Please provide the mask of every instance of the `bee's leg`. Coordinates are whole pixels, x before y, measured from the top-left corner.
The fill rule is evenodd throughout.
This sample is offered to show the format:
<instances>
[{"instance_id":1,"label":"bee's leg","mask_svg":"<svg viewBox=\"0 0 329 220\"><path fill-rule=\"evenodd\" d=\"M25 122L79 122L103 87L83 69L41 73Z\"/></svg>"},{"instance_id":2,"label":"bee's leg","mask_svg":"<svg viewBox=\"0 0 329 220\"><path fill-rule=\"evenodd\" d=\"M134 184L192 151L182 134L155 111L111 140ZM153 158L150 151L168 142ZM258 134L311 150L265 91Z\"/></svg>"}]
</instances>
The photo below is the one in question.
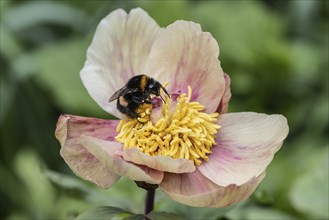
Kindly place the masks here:
<instances>
[{"instance_id":1,"label":"bee's leg","mask_svg":"<svg viewBox=\"0 0 329 220\"><path fill-rule=\"evenodd\" d=\"M166 93L166 94L170 99L170 96L167 90L161 85L162 90Z\"/></svg>"},{"instance_id":2,"label":"bee's leg","mask_svg":"<svg viewBox=\"0 0 329 220\"><path fill-rule=\"evenodd\" d=\"M133 111L129 111L129 115L132 117L138 119L136 118L140 117L138 113L137 115L137 113Z\"/></svg>"},{"instance_id":3,"label":"bee's leg","mask_svg":"<svg viewBox=\"0 0 329 220\"><path fill-rule=\"evenodd\" d=\"M129 115L129 108L128 110L127 106L125 106L121 105L118 101L117 104L117 108L120 112L124 114Z\"/></svg>"},{"instance_id":4,"label":"bee's leg","mask_svg":"<svg viewBox=\"0 0 329 220\"><path fill-rule=\"evenodd\" d=\"M144 103L147 104L152 104L151 99L150 101L148 97L132 97L133 102L139 105L144 104Z\"/></svg>"},{"instance_id":5,"label":"bee's leg","mask_svg":"<svg viewBox=\"0 0 329 220\"><path fill-rule=\"evenodd\" d=\"M163 100L161 101L165 102L164 98L160 95L158 96Z\"/></svg>"},{"instance_id":6,"label":"bee's leg","mask_svg":"<svg viewBox=\"0 0 329 220\"><path fill-rule=\"evenodd\" d=\"M127 115L128 115L134 118L138 118L139 116L140 115L136 113L137 108L139 107L140 103L132 102L130 102L127 106Z\"/></svg>"},{"instance_id":7,"label":"bee's leg","mask_svg":"<svg viewBox=\"0 0 329 220\"><path fill-rule=\"evenodd\" d=\"M137 113L133 111L129 111L128 115L133 118L138 118L139 117L139 113L138 115Z\"/></svg>"},{"instance_id":8,"label":"bee's leg","mask_svg":"<svg viewBox=\"0 0 329 220\"><path fill-rule=\"evenodd\" d=\"M144 97L133 96L132 99L133 102L137 104L141 104L144 103L145 100Z\"/></svg>"}]
</instances>

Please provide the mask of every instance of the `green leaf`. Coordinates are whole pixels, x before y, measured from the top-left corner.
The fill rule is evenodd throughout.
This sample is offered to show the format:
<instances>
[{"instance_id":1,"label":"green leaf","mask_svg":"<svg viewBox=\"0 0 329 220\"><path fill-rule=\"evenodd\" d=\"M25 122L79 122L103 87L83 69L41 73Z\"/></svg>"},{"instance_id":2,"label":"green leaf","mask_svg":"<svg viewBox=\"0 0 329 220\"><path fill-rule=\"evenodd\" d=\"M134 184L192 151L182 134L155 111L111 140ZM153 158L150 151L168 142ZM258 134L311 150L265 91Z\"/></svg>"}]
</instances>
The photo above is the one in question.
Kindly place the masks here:
<instances>
[{"instance_id":1,"label":"green leaf","mask_svg":"<svg viewBox=\"0 0 329 220\"><path fill-rule=\"evenodd\" d=\"M260 58L258 52L262 52L263 57L265 52L279 36L282 26L277 17L256 1L243 1L239 2L235 1L208 1L195 8L195 15L199 18L201 23L206 24L206 28L218 39L221 51L225 51L224 55L237 62L241 66L254 63L255 59Z\"/></svg>"},{"instance_id":2,"label":"green leaf","mask_svg":"<svg viewBox=\"0 0 329 220\"><path fill-rule=\"evenodd\" d=\"M10 108L14 100L13 98L14 96L14 85L10 84L9 82L10 82L5 76L1 75L0 78L0 125L3 126L3 123Z\"/></svg>"},{"instance_id":3,"label":"green leaf","mask_svg":"<svg viewBox=\"0 0 329 220\"><path fill-rule=\"evenodd\" d=\"M242 207L243 208L233 210L226 215L227 218L233 220L238 220L242 219L249 220L288 220L297 219L292 216L281 211L273 208L267 207L261 207L254 205L248 205L250 206Z\"/></svg>"},{"instance_id":4,"label":"green leaf","mask_svg":"<svg viewBox=\"0 0 329 220\"><path fill-rule=\"evenodd\" d=\"M85 30L86 26L87 18L86 14L82 11L59 2L49 1L30 1L18 5L7 10L2 17L5 25L13 31L21 31L46 22L51 23L64 25L71 26L72 28L80 31Z\"/></svg>"},{"instance_id":5,"label":"green leaf","mask_svg":"<svg viewBox=\"0 0 329 220\"><path fill-rule=\"evenodd\" d=\"M24 200L19 202L26 207L25 208L33 212L33 217L38 216L41 218L45 218L50 215L53 211L52 207L54 198L55 196L54 191L51 185L45 177L40 171L40 165L42 162L40 158L31 150L21 150L14 159L14 166L15 172L22 181L20 186L25 188L24 196L20 195L18 196Z\"/></svg>"},{"instance_id":6,"label":"green leaf","mask_svg":"<svg viewBox=\"0 0 329 220\"><path fill-rule=\"evenodd\" d=\"M133 215L123 218L123 220L145 220L145 216L142 214L135 214L137 215Z\"/></svg>"},{"instance_id":7,"label":"green leaf","mask_svg":"<svg viewBox=\"0 0 329 220\"><path fill-rule=\"evenodd\" d=\"M156 199L157 201L156 206L156 210L163 211L168 211L168 210L173 213L176 213L177 215L187 219L217 219L222 217L230 210L235 207L239 206L241 204L235 205L233 205L229 207L218 209L220 208L207 208L195 207L191 208L191 206L184 205L180 203L174 201L167 197L161 190L157 190L157 194Z\"/></svg>"},{"instance_id":8,"label":"green leaf","mask_svg":"<svg viewBox=\"0 0 329 220\"><path fill-rule=\"evenodd\" d=\"M0 3L0 17L2 21L2 16L7 9L8 11L8 8L10 8L12 1L10 0L1 0Z\"/></svg>"},{"instance_id":9,"label":"green leaf","mask_svg":"<svg viewBox=\"0 0 329 220\"><path fill-rule=\"evenodd\" d=\"M329 214L328 210L329 204L328 198L329 192L329 184L328 182L329 178L328 169L329 165L328 152L328 146L323 152L319 151L318 157L316 164L310 169L298 178L296 179L291 192L289 196L292 204L295 208L301 212L307 214L310 218L314 218L329 219Z\"/></svg>"},{"instance_id":10,"label":"green leaf","mask_svg":"<svg viewBox=\"0 0 329 220\"><path fill-rule=\"evenodd\" d=\"M267 205L273 204L274 200L274 198L272 194L270 194L272 193L263 188L260 187L253 193L252 198L255 199L258 203L262 204Z\"/></svg>"},{"instance_id":11,"label":"green leaf","mask_svg":"<svg viewBox=\"0 0 329 220\"><path fill-rule=\"evenodd\" d=\"M173 213L163 212L152 212L148 214L147 213L147 217L152 220L168 220L166 219L175 220L184 220L185 218L179 216Z\"/></svg>"},{"instance_id":12,"label":"green leaf","mask_svg":"<svg viewBox=\"0 0 329 220\"><path fill-rule=\"evenodd\" d=\"M87 114L84 112L92 112L94 117L109 117L93 100L88 94L82 83L79 73L85 61L87 48L90 42L90 38L85 38L81 39L74 39L61 44L52 45L44 48L34 55L34 59L37 63L38 71L37 80L41 86L45 87L51 91L54 96L57 103L62 109L68 112L74 112L74 114Z\"/></svg>"},{"instance_id":13,"label":"green leaf","mask_svg":"<svg viewBox=\"0 0 329 220\"><path fill-rule=\"evenodd\" d=\"M0 49L1 55L3 55L9 60L11 60L17 57L22 51L21 45L18 42L15 36L1 23L0 26Z\"/></svg>"},{"instance_id":14,"label":"green leaf","mask_svg":"<svg viewBox=\"0 0 329 220\"><path fill-rule=\"evenodd\" d=\"M189 7L188 2L189 1L139 1L138 4L149 13L151 17L155 19L160 26L166 26L180 19L187 20L193 20L190 10L184 10ZM168 12L170 12L170 16L168 16Z\"/></svg>"},{"instance_id":15,"label":"green leaf","mask_svg":"<svg viewBox=\"0 0 329 220\"><path fill-rule=\"evenodd\" d=\"M76 218L76 220L90 220L94 219L101 220L109 220L119 215L128 215L132 214L119 208L107 206L99 206L94 208L93 208L83 213Z\"/></svg>"},{"instance_id":16,"label":"green leaf","mask_svg":"<svg viewBox=\"0 0 329 220\"><path fill-rule=\"evenodd\" d=\"M67 197L76 199L87 202L91 204L106 204L110 206L118 206L132 212L141 212L143 208L143 201L145 194L144 190L140 190L136 186L134 182L126 178L122 178L108 190L102 190L97 187L93 184L86 184L86 181L78 178L59 173L50 170L46 170L42 172L47 176L50 181L61 193Z\"/></svg>"},{"instance_id":17,"label":"green leaf","mask_svg":"<svg viewBox=\"0 0 329 220\"><path fill-rule=\"evenodd\" d=\"M25 205L26 187L26 186L21 183L15 173L7 167L0 163L0 171L1 175L0 182L1 196L5 198L9 198L10 202L13 202L16 206L20 206L21 207Z\"/></svg>"},{"instance_id":18,"label":"green leaf","mask_svg":"<svg viewBox=\"0 0 329 220\"><path fill-rule=\"evenodd\" d=\"M88 197L91 192L91 189L89 188L78 179L73 177L52 171L51 170L43 169L43 172L53 185L55 185L57 188L62 189L68 194L74 197L80 198L84 198Z\"/></svg>"}]
</instances>

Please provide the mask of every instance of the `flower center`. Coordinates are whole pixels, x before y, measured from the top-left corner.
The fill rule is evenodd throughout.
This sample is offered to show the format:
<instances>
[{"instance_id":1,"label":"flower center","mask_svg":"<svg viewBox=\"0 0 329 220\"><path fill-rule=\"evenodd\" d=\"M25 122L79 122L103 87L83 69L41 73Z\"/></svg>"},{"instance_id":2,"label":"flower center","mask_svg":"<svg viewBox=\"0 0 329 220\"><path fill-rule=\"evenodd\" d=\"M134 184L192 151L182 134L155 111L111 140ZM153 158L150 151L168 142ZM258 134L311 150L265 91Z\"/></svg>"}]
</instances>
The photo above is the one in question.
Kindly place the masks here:
<instances>
[{"instance_id":1,"label":"flower center","mask_svg":"<svg viewBox=\"0 0 329 220\"><path fill-rule=\"evenodd\" d=\"M190 102L192 90L188 85L188 96L184 93L179 96L176 100L170 98L166 96L165 101L158 106L149 104L145 104L139 107L138 112L140 117L136 119L125 119L121 120L117 128L118 135L116 137L117 141L123 143L124 148L136 147L144 153L153 156L169 156L176 159L181 158L192 160L196 165L200 165L203 160L208 161L208 156L211 152L211 147L216 144L215 139L218 130L220 126L216 124L219 113L209 114L202 112L205 107L197 102Z\"/></svg>"}]
</instances>

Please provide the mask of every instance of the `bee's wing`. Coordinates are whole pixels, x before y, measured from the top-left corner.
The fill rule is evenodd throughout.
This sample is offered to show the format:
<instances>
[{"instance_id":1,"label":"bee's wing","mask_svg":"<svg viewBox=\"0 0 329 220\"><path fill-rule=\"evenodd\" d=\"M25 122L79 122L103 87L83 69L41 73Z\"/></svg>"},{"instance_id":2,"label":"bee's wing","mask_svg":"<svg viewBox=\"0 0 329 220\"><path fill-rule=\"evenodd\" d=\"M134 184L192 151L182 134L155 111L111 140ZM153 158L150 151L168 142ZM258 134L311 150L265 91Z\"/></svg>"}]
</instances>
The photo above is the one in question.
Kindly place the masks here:
<instances>
[{"instance_id":1,"label":"bee's wing","mask_svg":"<svg viewBox=\"0 0 329 220\"><path fill-rule=\"evenodd\" d=\"M130 93L133 93L139 91L139 89L138 88L130 89L125 86L115 92L111 97L110 96L109 102L111 102L119 98L119 96Z\"/></svg>"},{"instance_id":2,"label":"bee's wing","mask_svg":"<svg viewBox=\"0 0 329 220\"><path fill-rule=\"evenodd\" d=\"M110 97L109 102L115 101L114 100L118 99L118 98L124 91L127 87L125 86L115 92L115 93Z\"/></svg>"}]
</instances>

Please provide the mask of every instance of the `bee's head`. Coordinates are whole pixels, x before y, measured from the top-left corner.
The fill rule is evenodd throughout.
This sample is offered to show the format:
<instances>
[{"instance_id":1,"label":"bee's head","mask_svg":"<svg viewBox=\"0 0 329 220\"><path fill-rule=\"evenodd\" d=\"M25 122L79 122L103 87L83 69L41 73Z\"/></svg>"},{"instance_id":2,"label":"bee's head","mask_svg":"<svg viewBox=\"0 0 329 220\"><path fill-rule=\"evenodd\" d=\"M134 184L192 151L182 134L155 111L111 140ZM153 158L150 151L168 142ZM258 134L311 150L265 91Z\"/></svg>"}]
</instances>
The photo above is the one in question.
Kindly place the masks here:
<instances>
[{"instance_id":1,"label":"bee's head","mask_svg":"<svg viewBox=\"0 0 329 220\"><path fill-rule=\"evenodd\" d=\"M165 92L168 97L170 97L170 96L165 88L157 81L151 78L150 77L148 86L149 90L149 93L159 97L164 101L164 99L161 95L160 93L161 89Z\"/></svg>"},{"instance_id":2,"label":"bee's head","mask_svg":"<svg viewBox=\"0 0 329 220\"><path fill-rule=\"evenodd\" d=\"M161 85L159 82L151 78L150 77L148 87L150 95L151 94L153 94L157 96L160 96L160 90L162 86Z\"/></svg>"}]
</instances>

